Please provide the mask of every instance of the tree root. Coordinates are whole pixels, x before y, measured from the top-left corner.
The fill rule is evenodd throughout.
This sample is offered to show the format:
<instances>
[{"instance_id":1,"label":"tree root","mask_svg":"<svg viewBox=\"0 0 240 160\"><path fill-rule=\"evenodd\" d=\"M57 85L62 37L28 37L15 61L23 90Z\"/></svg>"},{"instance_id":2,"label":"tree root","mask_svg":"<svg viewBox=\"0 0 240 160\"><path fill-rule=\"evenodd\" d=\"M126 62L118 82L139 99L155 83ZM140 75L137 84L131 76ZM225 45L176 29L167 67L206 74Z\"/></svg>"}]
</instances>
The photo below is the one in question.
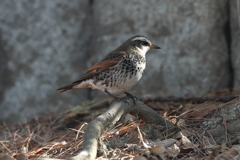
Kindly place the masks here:
<instances>
[{"instance_id":1,"label":"tree root","mask_svg":"<svg viewBox=\"0 0 240 160\"><path fill-rule=\"evenodd\" d=\"M225 131L226 131L226 129L229 134L233 134L240 130L240 120L238 120L231 123L228 123L226 127L222 126L209 130L204 134L209 137L213 137L215 139L224 135Z\"/></svg>"},{"instance_id":2,"label":"tree root","mask_svg":"<svg viewBox=\"0 0 240 160\"><path fill-rule=\"evenodd\" d=\"M84 135L83 150L76 156L70 158L67 160L91 160L95 159L97 152L98 143L98 139L106 128L116 123L124 114L129 113L133 115L137 116L142 119L147 123L151 123L159 125L166 126L167 129L172 128L174 128L175 125L161 116L156 112L147 106L142 102L138 100L136 100L136 104L134 106L132 99L127 97L125 99L128 103L118 100L119 101L114 101L106 112L99 116L90 123L88 125ZM50 158L40 158L36 160L53 160Z\"/></svg>"}]
</instances>

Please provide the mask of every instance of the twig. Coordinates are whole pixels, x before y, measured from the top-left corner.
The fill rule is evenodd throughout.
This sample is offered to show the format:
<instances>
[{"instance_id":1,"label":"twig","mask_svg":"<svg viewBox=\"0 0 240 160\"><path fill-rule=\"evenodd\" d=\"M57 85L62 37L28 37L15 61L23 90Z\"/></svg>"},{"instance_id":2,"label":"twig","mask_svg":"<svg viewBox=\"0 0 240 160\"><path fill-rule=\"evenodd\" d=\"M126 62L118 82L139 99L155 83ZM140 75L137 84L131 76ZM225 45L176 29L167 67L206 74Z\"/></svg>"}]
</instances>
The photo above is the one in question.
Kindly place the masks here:
<instances>
[{"instance_id":1,"label":"twig","mask_svg":"<svg viewBox=\"0 0 240 160\"><path fill-rule=\"evenodd\" d=\"M230 144L228 136L227 124L228 126L227 121L225 116L224 116L222 108L221 107L221 111L223 122L222 123L224 127L225 131L224 134L225 132L225 140L229 146L231 146L231 142Z\"/></svg>"},{"instance_id":2,"label":"twig","mask_svg":"<svg viewBox=\"0 0 240 160\"><path fill-rule=\"evenodd\" d=\"M79 134L84 126L88 124L86 123L84 123L78 130L76 137L76 140L78 138Z\"/></svg>"},{"instance_id":3,"label":"twig","mask_svg":"<svg viewBox=\"0 0 240 160\"><path fill-rule=\"evenodd\" d=\"M0 142L7 151L8 149L8 152L12 153L12 151L5 146L3 142L2 144L1 140Z\"/></svg>"}]
</instances>

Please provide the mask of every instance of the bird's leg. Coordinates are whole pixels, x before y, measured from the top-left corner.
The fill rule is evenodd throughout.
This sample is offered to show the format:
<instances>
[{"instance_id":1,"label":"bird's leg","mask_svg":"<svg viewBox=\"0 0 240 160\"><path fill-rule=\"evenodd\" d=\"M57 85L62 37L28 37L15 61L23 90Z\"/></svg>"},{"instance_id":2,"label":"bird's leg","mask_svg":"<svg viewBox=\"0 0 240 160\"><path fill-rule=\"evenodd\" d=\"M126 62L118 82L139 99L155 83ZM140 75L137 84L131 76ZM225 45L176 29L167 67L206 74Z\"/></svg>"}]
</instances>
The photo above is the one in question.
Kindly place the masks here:
<instances>
[{"instance_id":1,"label":"bird's leg","mask_svg":"<svg viewBox=\"0 0 240 160\"><path fill-rule=\"evenodd\" d=\"M137 99L137 97L132 95L133 94L131 94L127 92L123 92L127 95L125 96L128 97L132 99L135 107L136 101L135 99Z\"/></svg>"},{"instance_id":2,"label":"bird's leg","mask_svg":"<svg viewBox=\"0 0 240 160\"><path fill-rule=\"evenodd\" d=\"M119 98L121 97L117 97L110 93L106 90L104 92L116 100L121 100L125 102L125 103L129 103L130 102L126 101L125 97Z\"/></svg>"}]
</instances>

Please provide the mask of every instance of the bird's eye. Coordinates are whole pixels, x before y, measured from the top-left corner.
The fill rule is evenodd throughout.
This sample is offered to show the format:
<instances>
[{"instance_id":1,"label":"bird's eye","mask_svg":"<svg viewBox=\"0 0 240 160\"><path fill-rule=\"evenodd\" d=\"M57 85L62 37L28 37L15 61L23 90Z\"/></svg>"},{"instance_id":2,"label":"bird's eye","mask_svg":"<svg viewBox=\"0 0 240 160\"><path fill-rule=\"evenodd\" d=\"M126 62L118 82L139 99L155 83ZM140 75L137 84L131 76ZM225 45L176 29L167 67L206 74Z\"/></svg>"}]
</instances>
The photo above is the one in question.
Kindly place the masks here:
<instances>
[{"instance_id":1,"label":"bird's eye","mask_svg":"<svg viewBox=\"0 0 240 160\"><path fill-rule=\"evenodd\" d=\"M141 44L145 46L150 46L148 42L146 42L146 41Z\"/></svg>"}]
</instances>

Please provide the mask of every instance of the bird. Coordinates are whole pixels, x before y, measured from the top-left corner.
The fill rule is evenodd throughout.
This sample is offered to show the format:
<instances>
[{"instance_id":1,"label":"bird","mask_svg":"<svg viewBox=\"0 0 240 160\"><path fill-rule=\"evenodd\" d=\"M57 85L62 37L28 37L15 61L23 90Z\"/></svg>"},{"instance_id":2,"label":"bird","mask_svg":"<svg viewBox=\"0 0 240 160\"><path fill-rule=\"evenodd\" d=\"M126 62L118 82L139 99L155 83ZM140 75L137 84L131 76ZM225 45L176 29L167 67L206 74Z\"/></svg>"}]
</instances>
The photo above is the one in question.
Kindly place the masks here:
<instances>
[{"instance_id":1,"label":"bird","mask_svg":"<svg viewBox=\"0 0 240 160\"><path fill-rule=\"evenodd\" d=\"M78 80L70 84L57 89L58 92L60 93L76 88L88 88L97 89L116 99L124 100L126 102L123 97L116 97L124 92L127 96L132 98L135 106L135 99L136 97L127 92L129 90L140 80L142 76L146 66L146 53L151 49L162 49L157 46L152 44L150 40L144 36L140 35L137 35L130 38L117 48L108 54L100 61L87 70Z\"/></svg>"}]
</instances>

